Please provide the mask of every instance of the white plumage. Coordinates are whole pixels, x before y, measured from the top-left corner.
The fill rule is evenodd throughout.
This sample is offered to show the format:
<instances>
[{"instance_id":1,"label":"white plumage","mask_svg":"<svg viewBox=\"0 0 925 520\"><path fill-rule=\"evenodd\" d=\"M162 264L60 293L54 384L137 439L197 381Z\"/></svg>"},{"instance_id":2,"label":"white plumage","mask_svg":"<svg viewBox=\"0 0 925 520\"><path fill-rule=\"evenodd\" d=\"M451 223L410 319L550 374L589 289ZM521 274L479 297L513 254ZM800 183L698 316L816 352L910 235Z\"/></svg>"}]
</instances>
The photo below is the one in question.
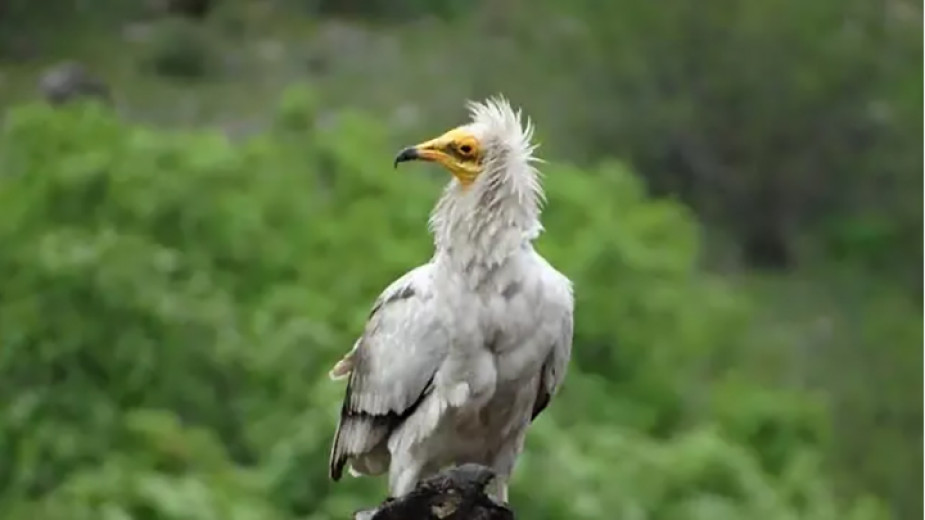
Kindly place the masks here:
<instances>
[{"instance_id":1,"label":"white plumage","mask_svg":"<svg viewBox=\"0 0 925 520\"><path fill-rule=\"evenodd\" d=\"M546 407L562 382L572 349L573 301L571 282L534 250L532 243L541 233L540 211L544 198L533 154L532 127L500 97L478 103L468 103L472 121L416 148L408 148L400 160L419 158L440 162L455 175L432 212L430 223L436 249L432 259L393 282L377 299L364 332L352 349L331 371L334 378L350 376L330 459L330 476L338 481L346 464L353 474L377 475L388 471L390 497L406 495L422 479L448 465L472 462L487 465L497 472L495 496L506 503L507 485L531 422Z\"/></svg>"}]
</instances>

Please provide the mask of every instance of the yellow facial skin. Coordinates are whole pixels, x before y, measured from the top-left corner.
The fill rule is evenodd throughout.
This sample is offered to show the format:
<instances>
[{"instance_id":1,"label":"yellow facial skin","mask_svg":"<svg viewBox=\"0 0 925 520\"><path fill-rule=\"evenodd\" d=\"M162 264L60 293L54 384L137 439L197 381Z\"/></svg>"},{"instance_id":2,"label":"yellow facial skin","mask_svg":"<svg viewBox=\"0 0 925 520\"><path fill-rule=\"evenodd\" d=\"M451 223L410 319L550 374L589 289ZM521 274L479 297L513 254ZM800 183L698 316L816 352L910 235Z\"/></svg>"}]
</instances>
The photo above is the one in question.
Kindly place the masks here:
<instances>
[{"instance_id":1,"label":"yellow facial skin","mask_svg":"<svg viewBox=\"0 0 925 520\"><path fill-rule=\"evenodd\" d=\"M438 137L404 149L399 153L395 160L396 168L398 163L413 160L422 160L438 163L448 170L463 186L467 186L474 182L482 170L482 152L479 141L465 127L460 127L451 130Z\"/></svg>"}]
</instances>

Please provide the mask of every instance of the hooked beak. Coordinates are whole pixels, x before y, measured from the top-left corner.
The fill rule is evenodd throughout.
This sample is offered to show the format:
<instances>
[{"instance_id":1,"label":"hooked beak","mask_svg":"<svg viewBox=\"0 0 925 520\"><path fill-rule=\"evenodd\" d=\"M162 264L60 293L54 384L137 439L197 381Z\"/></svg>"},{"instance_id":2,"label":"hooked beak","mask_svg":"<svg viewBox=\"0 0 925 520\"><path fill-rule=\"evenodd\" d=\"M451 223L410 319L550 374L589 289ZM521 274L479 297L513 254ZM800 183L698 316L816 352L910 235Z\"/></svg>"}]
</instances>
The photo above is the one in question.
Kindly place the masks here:
<instances>
[{"instance_id":1,"label":"hooked beak","mask_svg":"<svg viewBox=\"0 0 925 520\"><path fill-rule=\"evenodd\" d=\"M415 160L420 158L418 151L415 147L406 147L400 151L394 160L394 168L397 168L398 164L404 162Z\"/></svg>"},{"instance_id":2,"label":"hooked beak","mask_svg":"<svg viewBox=\"0 0 925 520\"><path fill-rule=\"evenodd\" d=\"M406 147L400 151L394 160L394 166L396 169L399 163L415 160L420 160L445 163L447 157L445 153L441 151L441 143L438 138L417 145Z\"/></svg>"}]
</instances>

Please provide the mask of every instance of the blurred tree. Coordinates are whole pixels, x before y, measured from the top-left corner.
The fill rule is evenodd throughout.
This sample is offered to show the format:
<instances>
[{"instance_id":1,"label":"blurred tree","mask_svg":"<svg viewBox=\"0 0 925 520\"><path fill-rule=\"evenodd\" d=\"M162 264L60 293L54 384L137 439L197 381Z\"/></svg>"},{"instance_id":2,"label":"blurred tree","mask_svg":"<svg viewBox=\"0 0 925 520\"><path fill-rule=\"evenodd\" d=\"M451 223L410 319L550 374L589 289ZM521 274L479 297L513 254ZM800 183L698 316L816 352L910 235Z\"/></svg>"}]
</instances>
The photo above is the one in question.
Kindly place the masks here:
<instances>
[{"instance_id":1,"label":"blurred tree","mask_svg":"<svg viewBox=\"0 0 925 520\"><path fill-rule=\"evenodd\" d=\"M834 252L844 259L890 271L920 296L921 278L921 126L917 118L922 109L922 70L920 61L921 11L902 2L823 0L811 3L795 0L762 3L722 0L700 3L626 0L601 7L595 2L546 3L540 14L516 18L522 36L528 38L532 53L549 59L537 70L564 77L577 75L582 101L557 117L567 117L573 134L585 137L570 143L575 151L593 157L614 154L628 158L658 194L677 194L711 224L734 236L746 265L782 269ZM566 17L581 29L570 29L556 17ZM812 245L803 240L807 235L817 238Z\"/></svg>"}]
</instances>

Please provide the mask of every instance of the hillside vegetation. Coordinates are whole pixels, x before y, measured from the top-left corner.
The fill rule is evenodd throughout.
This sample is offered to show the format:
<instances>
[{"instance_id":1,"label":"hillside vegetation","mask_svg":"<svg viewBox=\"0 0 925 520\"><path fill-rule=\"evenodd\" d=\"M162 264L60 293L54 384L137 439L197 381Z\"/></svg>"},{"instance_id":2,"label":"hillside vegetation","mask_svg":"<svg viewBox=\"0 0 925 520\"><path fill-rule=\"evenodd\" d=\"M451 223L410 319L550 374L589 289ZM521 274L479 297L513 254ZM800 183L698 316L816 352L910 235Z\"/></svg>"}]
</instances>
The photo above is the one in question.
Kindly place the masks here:
<instances>
[{"instance_id":1,"label":"hillside vegetation","mask_svg":"<svg viewBox=\"0 0 925 520\"><path fill-rule=\"evenodd\" d=\"M565 389L533 429L513 484L514 507L526 519L914 519L922 516L922 314L921 7L905 1L819 0L674 2L502 1L468 2L220 1L199 18L164 13L182 3L56 0L0 2L0 396L0 517L16 519L345 518L350 510L382 501L382 482L350 479L333 486L325 477L327 451L343 387L325 377L330 364L353 344L374 298L387 283L431 254L425 218L447 176L436 168L390 169L395 149L462 121L464 99L503 92L537 121L549 201L538 249L575 281L577 294L575 355ZM37 101L35 87L45 66L78 58L111 86L114 105L81 104L53 109Z\"/></svg>"},{"instance_id":2,"label":"hillside vegetation","mask_svg":"<svg viewBox=\"0 0 925 520\"><path fill-rule=\"evenodd\" d=\"M60 111L30 105L10 112L2 138L0 264L7 275L0 284L2 439L9 458L0 475L7 518L204 518L345 518L351 508L378 502L376 486L348 482L334 487L326 482L326 455L343 385L327 380L326 371L351 343L378 289L431 251L423 224L439 185L413 172L391 172L384 128L368 117L347 113L323 133L304 123L313 115L291 102L273 131L237 145L212 131L162 132L123 122L95 104ZM820 454L830 440L819 404L809 397L764 388L739 377L729 364L748 337L753 302L743 293L696 269L696 223L681 205L646 198L638 180L620 163L607 162L588 171L557 163L546 168L550 198L541 250L574 279L578 295L575 358L567 387L548 416L538 422L519 472L513 500L523 518L623 518L641 514L655 518L880 518L875 502L839 507L819 468Z\"/></svg>"}]
</instances>

